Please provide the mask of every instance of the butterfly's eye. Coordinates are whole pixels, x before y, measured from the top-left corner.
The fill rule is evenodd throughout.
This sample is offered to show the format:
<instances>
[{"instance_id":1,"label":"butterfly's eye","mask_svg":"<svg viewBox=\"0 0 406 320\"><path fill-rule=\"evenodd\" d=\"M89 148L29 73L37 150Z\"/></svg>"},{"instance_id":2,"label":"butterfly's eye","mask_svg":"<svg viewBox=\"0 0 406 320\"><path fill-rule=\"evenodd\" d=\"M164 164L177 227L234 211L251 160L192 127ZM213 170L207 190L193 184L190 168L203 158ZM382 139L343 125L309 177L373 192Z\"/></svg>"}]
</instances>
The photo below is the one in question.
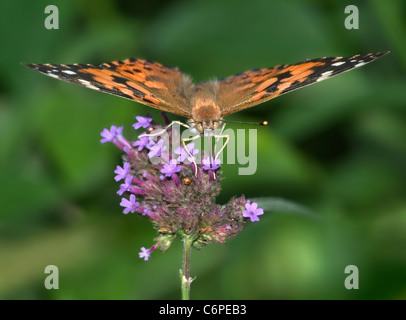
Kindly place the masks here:
<instances>
[{"instance_id":1,"label":"butterfly's eye","mask_svg":"<svg viewBox=\"0 0 406 320\"><path fill-rule=\"evenodd\" d=\"M195 128L196 126L196 128L201 134L203 131L203 129L202 122L197 122Z\"/></svg>"}]
</instances>

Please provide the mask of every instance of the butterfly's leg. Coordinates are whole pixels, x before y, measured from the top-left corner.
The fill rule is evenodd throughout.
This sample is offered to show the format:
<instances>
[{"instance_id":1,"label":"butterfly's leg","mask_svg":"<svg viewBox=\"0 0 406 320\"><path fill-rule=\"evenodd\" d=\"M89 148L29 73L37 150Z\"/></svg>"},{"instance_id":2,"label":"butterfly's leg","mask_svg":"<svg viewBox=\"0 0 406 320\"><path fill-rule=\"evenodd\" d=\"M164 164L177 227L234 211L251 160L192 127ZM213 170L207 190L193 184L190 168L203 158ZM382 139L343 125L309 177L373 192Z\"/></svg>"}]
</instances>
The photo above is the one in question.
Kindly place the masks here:
<instances>
[{"instance_id":1,"label":"butterfly's leg","mask_svg":"<svg viewBox=\"0 0 406 320\"><path fill-rule=\"evenodd\" d=\"M182 145L183 147L191 158L192 158L195 169L195 176L197 176L197 165L195 161L194 157L189 151L186 145L186 141L192 141L200 137L200 134L199 134L192 137L184 138L182 140Z\"/></svg>"},{"instance_id":2,"label":"butterfly's leg","mask_svg":"<svg viewBox=\"0 0 406 320\"><path fill-rule=\"evenodd\" d=\"M219 151L220 152L217 152L214 158L214 162L217 159L228 143L229 141L229 135L222 135L222 133L225 127L225 123L223 123L223 124L221 127L220 134L218 135L214 135L215 141L214 147L214 151L215 153L217 142L218 142L220 138L226 138L225 142ZM216 177L215 172L213 172L214 176L214 180Z\"/></svg>"},{"instance_id":3,"label":"butterfly's leg","mask_svg":"<svg viewBox=\"0 0 406 320\"><path fill-rule=\"evenodd\" d=\"M226 139L223 145L220 149L216 154L214 160L215 161L219 156L227 145L229 141L230 137L228 134L223 134L225 135L214 135L214 137L218 139L220 138L224 138ZM214 177L215 179L215 175L214 173Z\"/></svg>"},{"instance_id":4,"label":"butterfly's leg","mask_svg":"<svg viewBox=\"0 0 406 320\"><path fill-rule=\"evenodd\" d=\"M224 138L226 139L225 142L219 151L217 152L215 157L214 159L215 161L222 152L228 143L230 138L231 137L227 134L223 134L225 135L216 135L215 138Z\"/></svg>"},{"instance_id":5,"label":"butterfly's leg","mask_svg":"<svg viewBox=\"0 0 406 320\"><path fill-rule=\"evenodd\" d=\"M175 124L177 124L189 129L191 127L186 124L179 121L172 121L171 123L164 128L160 130L157 132L148 134L146 133L139 136L140 138L142 137L149 136L147 137L157 136L162 134L169 128Z\"/></svg>"},{"instance_id":6,"label":"butterfly's leg","mask_svg":"<svg viewBox=\"0 0 406 320\"><path fill-rule=\"evenodd\" d=\"M214 160L216 160L219 155L223 150L227 144L229 139L229 136L227 135L222 135L223 132L225 127L225 121L221 127L219 135L214 134L215 139L214 150L215 153L217 142L218 144L219 139L223 137L227 137L226 143L223 146L220 150L216 155Z\"/></svg>"}]
</instances>

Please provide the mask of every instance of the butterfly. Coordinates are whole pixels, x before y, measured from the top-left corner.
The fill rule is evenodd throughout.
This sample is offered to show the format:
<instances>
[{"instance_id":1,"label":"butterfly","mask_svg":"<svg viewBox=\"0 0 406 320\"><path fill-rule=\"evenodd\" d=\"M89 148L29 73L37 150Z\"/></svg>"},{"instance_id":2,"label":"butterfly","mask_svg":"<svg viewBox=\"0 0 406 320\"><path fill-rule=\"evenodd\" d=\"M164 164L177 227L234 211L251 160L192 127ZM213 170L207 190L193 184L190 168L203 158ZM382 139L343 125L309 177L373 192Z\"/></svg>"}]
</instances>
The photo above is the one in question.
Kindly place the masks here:
<instances>
[{"instance_id":1,"label":"butterfly","mask_svg":"<svg viewBox=\"0 0 406 320\"><path fill-rule=\"evenodd\" d=\"M293 64L279 65L275 67L251 70L219 80L209 81L194 84L189 76L183 73L177 68L168 67L156 62L134 58L106 63L97 66L88 64L24 64L28 67L38 71L48 76L132 100L151 107L186 117L188 125L183 125L194 129L200 135L206 132L213 132L225 125L223 118L228 115L252 107L289 92L327 79L339 74L367 64L389 52L385 51L378 53L360 54L349 57L329 57L307 60Z\"/></svg>"}]
</instances>

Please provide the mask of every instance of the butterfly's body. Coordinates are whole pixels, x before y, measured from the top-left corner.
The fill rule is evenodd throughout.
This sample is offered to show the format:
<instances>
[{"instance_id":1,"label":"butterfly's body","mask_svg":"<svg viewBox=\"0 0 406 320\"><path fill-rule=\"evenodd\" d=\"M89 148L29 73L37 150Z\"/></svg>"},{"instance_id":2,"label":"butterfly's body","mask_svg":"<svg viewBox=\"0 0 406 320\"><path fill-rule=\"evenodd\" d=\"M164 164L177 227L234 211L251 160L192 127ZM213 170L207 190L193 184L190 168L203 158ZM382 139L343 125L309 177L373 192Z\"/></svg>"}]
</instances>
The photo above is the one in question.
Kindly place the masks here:
<instances>
[{"instance_id":1,"label":"butterfly's body","mask_svg":"<svg viewBox=\"0 0 406 320\"><path fill-rule=\"evenodd\" d=\"M191 98L189 103L190 103L191 116L188 120L188 124L193 128L195 128L201 135L205 132L211 133L220 128L223 123L221 108L216 100L216 97L218 93L218 81L211 81L203 84L199 87L194 89L194 93Z\"/></svg>"},{"instance_id":2,"label":"butterfly's body","mask_svg":"<svg viewBox=\"0 0 406 320\"><path fill-rule=\"evenodd\" d=\"M165 111L186 117L191 128L196 130L200 134L211 133L224 126L224 117L228 115L262 103L283 94L314 83L319 82L341 73L362 66L389 52L373 53L349 57L325 58L315 59L289 65L281 65L271 68L251 70L220 80L216 80L194 84L189 76L182 73L176 68L170 68L156 62L132 58L122 61L117 61L103 64L99 66L78 64L67 65L37 64L25 64L29 67L49 76L80 85L85 87L119 96Z\"/></svg>"}]
</instances>

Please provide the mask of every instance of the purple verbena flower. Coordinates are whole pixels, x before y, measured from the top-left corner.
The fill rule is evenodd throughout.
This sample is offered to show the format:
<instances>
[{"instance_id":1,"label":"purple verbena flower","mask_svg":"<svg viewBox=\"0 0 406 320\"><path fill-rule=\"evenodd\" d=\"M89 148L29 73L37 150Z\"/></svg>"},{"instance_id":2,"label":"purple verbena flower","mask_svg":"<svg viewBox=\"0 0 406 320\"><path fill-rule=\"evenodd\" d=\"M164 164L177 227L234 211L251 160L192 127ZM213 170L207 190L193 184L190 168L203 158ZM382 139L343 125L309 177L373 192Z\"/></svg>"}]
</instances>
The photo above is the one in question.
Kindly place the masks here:
<instances>
[{"instance_id":1,"label":"purple verbena flower","mask_svg":"<svg viewBox=\"0 0 406 320\"><path fill-rule=\"evenodd\" d=\"M152 252L157 248L157 246L156 244L149 249L147 249L144 247L141 248L141 252L139 252L139 256L142 260L142 258L146 261L148 261Z\"/></svg>"},{"instance_id":2,"label":"purple verbena flower","mask_svg":"<svg viewBox=\"0 0 406 320\"><path fill-rule=\"evenodd\" d=\"M167 150L167 146L163 144L165 143L164 139L160 139L150 148L150 152L148 153L148 157L151 158L152 158L155 156L156 156L160 157L162 152L166 150Z\"/></svg>"},{"instance_id":3,"label":"purple verbena flower","mask_svg":"<svg viewBox=\"0 0 406 320\"><path fill-rule=\"evenodd\" d=\"M124 126L118 127L114 126L111 126L110 130L106 129L106 128L101 132L101 136L104 138L100 140L101 143L112 142L113 142L115 138L119 135L122 135L123 127Z\"/></svg>"},{"instance_id":4,"label":"purple verbena flower","mask_svg":"<svg viewBox=\"0 0 406 320\"><path fill-rule=\"evenodd\" d=\"M195 143L193 142L191 143L189 143L186 147L189 152L189 153L187 152L184 147L179 147L174 150L174 153L179 155L178 159L176 159L180 162L184 162L186 159L191 163L193 162L194 158L193 156L198 153L199 153L199 150L194 148ZM192 157L188 154L190 153L192 155Z\"/></svg>"},{"instance_id":5,"label":"purple verbena flower","mask_svg":"<svg viewBox=\"0 0 406 320\"><path fill-rule=\"evenodd\" d=\"M262 208L258 208L258 204L255 202L250 203L248 200L247 203L245 205L246 210L243 211L243 217L250 218L251 222L259 221L259 220L258 216L263 214L264 212Z\"/></svg>"},{"instance_id":6,"label":"purple verbena flower","mask_svg":"<svg viewBox=\"0 0 406 320\"><path fill-rule=\"evenodd\" d=\"M189 143L185 148L175 148L172 142L180 139L180 133L174 129L167 131L165 138L140 137L136 142L128 142L122 135L123 128L112 126L109 130L105 129L102 133L102 142L112 141L125 152L123 165L116 168L115 173L115 181L123 180L117 193L121 196L125 193L129 194L129 198L122 198L120 204L123 208L123 213L138 213L151 221L159 235L155 239L155 245L149 249L142 248L140 254L141 258L148 260L152 251L158 248L164 252L169 247L174 239L184 234L193 237L193 247L200 248L211 242L223 243L228 239L235 237L242 229L249 217L251 221L259 221L258 215L263 214L263 210L259 208L256 203L247 202L244 197L234 197L225 205L216 204L216 198L221 190L221 172L215 172L220 166L221 161L212 157L205 157L202 164L182 165L187 161L194 160L186 150L193 156L198 153L193 142ZM149 117L137 117L139 127L152 125ZM155 124L153 128L148 128L147 132L151 129L163 129ZM173 152L177 155L171 159L168 152ZM161 158L156 161L156 157Z\"/></svg>"},{"instance_id":7,"label":"purple verbena flower","mask_svg":"<svg viewBox=\"0 0 406 320\"><path fill-rule=\"evenodd\" d=\"M128 153L131 148L131 144L124 138L122 134L123 129L122 125L121 127L111 126L110 130L106 129L105 129L101 132L101 136L104 138L99 141L102 143L108 142L112 142L122 150L127 153Z\"/></svg>"},{"instance_id":8,"label":"purple verbena flower","mask_svg":"<svg viewBox=\"0 0 406 320\"><path fill-rule=\"evenodd\" d=\"M128 162L124 162L123 167L117 166L116 170L113 172L117 174L115 177L115 181L119 181L120 180L125 179L130 172L130 165Z\"/></svg>"},{"instance_id":9,"label":"purple verbena flower","mask_svg":"<svg viewBox=\"0 0 406 320\"><path fill-rule=\"evenodd\" d=\"M207 170L211 170L213 171L219 169L220 167L221 160L219 159L215 159L214 161L213 157L207 157L202 160L203 165L203 169L209 171Z\"/></svg>"},{"instance_id":10,"label":"purple verbena flower","mask_svg":"<svg viewBox=\"0 0 406 320\"><path fill-rule=\"evenodd\" d=\"M133 128L136 130L140 128L140 127L147 128L149 127L151 122L152 122L152 118L149 116L144 117L142 116L136 116L137 122L133 124Z\"/></svg>"},{"instance_id":11,"label":"purple verbena flower","mask_svg":"<svg viewBox=\"0 0 406 320\"><path fill-rule=\"evenodd\" d=\"M122 198L120 205L125 208L123 211L124 214L128 214L129 212L134 213L136 209L139 205L139 202L136 202L136 198L135 195L131 194L129 200L125 198Z\"/></svg>"},{"instance_id":12,"label":"purple verbena flower","mask_svg":"<svg viewBox=\"0 0 406 320\"><path fill-rule=\"evenodd\" d=\"M149 249L144 248L146 247L142 247L141 250L141 252L139 252L139 256L142 260L143 257L145 261L148 261L150 257L150 254Z\"/></svg>"},{"instance_id":13,"label":"purple verbena flower","mask_svg":"<svg viewBox=\"0 0 406 320\"><path fill-rule=\"evenodd\" d=\"M175 159L171 159L169 162L169 163L163 165L163 168L159 171L165 175L160 177L162 179L165 177L171 177L172 175L173 174L181 171L182 167L182 165L178 165L178 161Z\"/></svg>"},{"instance_id":14,"label":"purple verbena flower","mask_svg":"<svg viewBox=\"0 0 406 320\"><path fill-rule=\"evenodd\" d=\"M131 189L131 185L133 180L133 177L130 175L129 175L125 178L125 182L124 183L120 185L120 188L117 192L117 194L121 196L124 192L128 191Z\"/></svg>"},{"instance_id":15,"label":"purple verbena flower","mask_svg":"<svg viewBox=\"0 0 406 320\"><path fill-rule=\"evenodd\" d=\"M138 151L142 151L145 148L149 149L156 143L152 140L151 140L149 136L142 136L144 137L140 137L139 140L135 141L132 145L134 147L138 147ZM146 134L146 132L144 132L140 135L142 135Z\"/></svg>"}]
</instances>

